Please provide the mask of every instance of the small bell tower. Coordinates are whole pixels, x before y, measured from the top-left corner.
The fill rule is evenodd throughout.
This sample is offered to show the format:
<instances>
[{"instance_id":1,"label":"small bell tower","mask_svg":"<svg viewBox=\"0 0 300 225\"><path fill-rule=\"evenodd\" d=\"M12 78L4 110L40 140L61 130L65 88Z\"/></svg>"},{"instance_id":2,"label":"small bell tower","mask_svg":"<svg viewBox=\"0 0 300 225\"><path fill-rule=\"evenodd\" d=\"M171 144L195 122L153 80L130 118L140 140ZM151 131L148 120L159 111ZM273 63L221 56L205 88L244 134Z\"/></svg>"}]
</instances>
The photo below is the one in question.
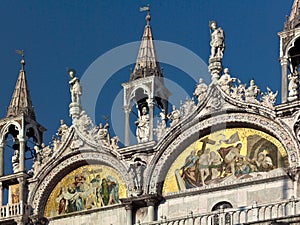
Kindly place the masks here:
<instances>
[{"instance_id":1,"label":"small bell tower","mask_svg":"<svg viewBox=\"0 0 300 225\"><path fill-rule=\"evenodd\" d=\"M278 34L280 38L280 62L282 70L282 86L281 91L282 95L281 97L282 103L285 103L299 100L299 76L300 54L300 0L294 0L294 1L290 15L291 16L287 16L283 31Z\"/></svg>"},{"instance_id":2,"label":"small bell tower","mask_svg":"<svg viewBox=\"0 0 300 225\"><path fill-rule=\"evenodd\" d=\"M14 217L15 222L19 224L26 224L26 220L27 186L28 172L31 168L26 168L26 160L33 160L35 157L35 152L33 148L36 144L38 146L42 144L43 140L43 133L46 129L37 122L28 87L26 77L24 51L18 49L17 53L21 55L21 68L6 116L5 118L0 119L0 185L0 206L3 213L8 216ZM14 207L3 207L6 201L8 206L12 205ZM6 156L11 157L9 160ZM5 210L11 210L8 212Z\"/></svg>"},{"instance_id":3,"label":"small bell tower","mask_svg":"<svg viewBox=\"0 0 300 225\"><path fill-rule=\"evenodd\" d=\"M163 72L159 64L154 44L150 22L151 18L150 13L150 5L141 8L140 11L147 11L146 19L146 23L134 70L130 74L130 81L122 84L124 91L124 101L125 123L125 139L124 143L127 147L130 143L130 115L134 114L134 106L137 110L137 116L135 131L136 138L138 143L148 142L153 140L153 134L154 114L156 109L166 115L168 111L168 100L170 93L164 84Z\"/></svg>"}]
</instances>

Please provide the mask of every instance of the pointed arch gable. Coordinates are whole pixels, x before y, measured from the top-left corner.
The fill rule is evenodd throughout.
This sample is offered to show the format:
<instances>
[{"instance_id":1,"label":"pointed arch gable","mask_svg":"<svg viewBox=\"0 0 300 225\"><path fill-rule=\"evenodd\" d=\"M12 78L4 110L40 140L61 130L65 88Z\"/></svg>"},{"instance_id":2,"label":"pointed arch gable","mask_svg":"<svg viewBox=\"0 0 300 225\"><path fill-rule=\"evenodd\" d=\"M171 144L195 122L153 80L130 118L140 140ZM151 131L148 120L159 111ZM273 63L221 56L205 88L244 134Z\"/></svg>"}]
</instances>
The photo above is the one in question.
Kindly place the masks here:
<instances>
[{"instance_id":1,"label":"pointed arch gable","mask_svg":"<svg viewBox=\"0 0 300 225\"><path fill-rule=\"evenodd\" d=\"M77 169L88 165L103 166L114 171L114 174L118 174L118 175L125 187L126 196L130 194L133 189L132 179L131 178L129 173L128 175L126 166L113 156L101 153L88 151L82 151L77 155L71 154L56 162L40 176L40 180L36 181L31 181L31 190L29 194L29 201L30 206L34 209L34 214L38 214L41 216L43 216L48 199L54 189L61 180Z\"/></svg>"},{"instance_id":2,"label":"pointed arch gable","mask_svg":"<svg viewBox=\"0 0 300 225\"><path fill-rule=\"evenodd\" d=\"M247 127L262 131L272 136L282 144L287 155L288 161L290 167L295 166L299 164L298 148L298 144L292 134L275 121L259 115L255 115L247 113L230 113L228 114L222 114L211 117L199 122L184 130L168 143L166 148L158 150L157 154L153 159L151 163L153 166L151 171L149 171L148 189L149 193L154 193L158 192L161 193L163 184L170 166L182 151L187 148L190 144L213 131L213 132L228 127Z\"/></svg>"}]
</instances>

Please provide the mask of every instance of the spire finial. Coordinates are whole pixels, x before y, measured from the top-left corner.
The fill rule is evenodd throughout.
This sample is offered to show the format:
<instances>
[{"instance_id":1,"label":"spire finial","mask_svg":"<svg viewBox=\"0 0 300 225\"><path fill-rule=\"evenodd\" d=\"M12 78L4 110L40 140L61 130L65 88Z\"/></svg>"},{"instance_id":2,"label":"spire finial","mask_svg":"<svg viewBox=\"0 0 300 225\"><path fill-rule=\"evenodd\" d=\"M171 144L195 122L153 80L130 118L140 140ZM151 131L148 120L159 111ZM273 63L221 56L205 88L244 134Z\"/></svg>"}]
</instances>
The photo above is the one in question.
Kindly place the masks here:
<instances>
[{"instance_id":1,"label":"spire finial","mask_svg":"<svg viewBox=\"0 0 300 225\"><path fill-rule=\"evenodd\" d=\"M24 50L16 50L16 53L22 56L21 62L20 62L22 66L21 69L23 72L25 68Z\"/></svg>"},{"instance_id":2,"label":"spire finial","mask_svg":"<svg viewBox=\"0 0 300 225\"><path fill-rule=\"evenodd\" d=\"M147 11L148 12L145 19L146 19L147 23L147 25L150 25L151 16L150 15L150 4L147 4L147 6L141 7L140 8L140 12L144 12Z\"/></svg>"}]
</instances>

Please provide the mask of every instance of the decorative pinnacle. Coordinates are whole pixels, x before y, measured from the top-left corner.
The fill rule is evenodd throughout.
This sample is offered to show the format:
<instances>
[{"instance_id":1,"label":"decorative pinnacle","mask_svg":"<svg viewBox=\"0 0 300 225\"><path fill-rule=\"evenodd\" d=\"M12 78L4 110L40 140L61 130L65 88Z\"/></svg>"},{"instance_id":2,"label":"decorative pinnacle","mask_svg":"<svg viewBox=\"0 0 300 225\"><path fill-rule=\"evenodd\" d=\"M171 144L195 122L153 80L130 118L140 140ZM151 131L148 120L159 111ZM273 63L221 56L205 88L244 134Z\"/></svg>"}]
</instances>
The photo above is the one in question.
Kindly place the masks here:
<instances>
[{"instance_id":1,"label":"decorative pinnacle","mask_svg":"<svg viewBox=\"0 0 300 225\"><path fill-rule=\"evenodd\" d=\"M22 56L22 58L20 62L22 66L21 69L23 72L25 68L24 50L16 50L16 53Z\"/></svg>"},{"instance_id":2,"label":"decorative pinnacle","mask_svg":"<svg viewBox=\"0 0 300 225\"><path fill-rule=\"evenodd\" d=\"M144 12L147 11L148 12L145 19L146 19L147 23L147 25L150 25L151 16L150 15L150 4L147 4L147 6L141 7L140 8L140 12Z\"/></svg>"}]
</instances>

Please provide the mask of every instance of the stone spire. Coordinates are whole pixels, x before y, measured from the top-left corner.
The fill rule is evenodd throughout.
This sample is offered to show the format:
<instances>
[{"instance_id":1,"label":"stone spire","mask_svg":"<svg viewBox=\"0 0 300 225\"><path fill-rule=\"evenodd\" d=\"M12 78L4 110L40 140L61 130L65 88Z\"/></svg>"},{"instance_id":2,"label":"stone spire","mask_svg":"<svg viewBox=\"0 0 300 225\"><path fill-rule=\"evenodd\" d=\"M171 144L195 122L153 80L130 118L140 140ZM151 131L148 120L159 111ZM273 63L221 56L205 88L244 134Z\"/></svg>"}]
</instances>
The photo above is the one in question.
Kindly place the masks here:
<instances>
[{"instance_id":1,"label":"stone spire","mask_svg":"<svg viewBox=\"0 0 300 225\"><path fill-rule=\"evenodd\" d=\"M299 26L300 24L300 0L294 0L294 1L291 12L289 17L287 17L287 20L285 24L285 30L288 30L293 29Z\"/></svg>"},{"instance_id":2,"label":"stone spire","mask_svg":"<svg viewBox=\"0 0 300 225\"><path fill-rule=\"evenodd\" d=\"M155 76L163 76L158 60L155 49L153 36L150 24L151 17L150 14L150 7L149 5L140 9L142 11L148 11L146 18L147 23L146 24L143 35L138 54L135 67L133 72L131 75L130 80L134 80L142 77Z\"/></svg>"},{"instance_id":3,"label":"stone spire","mask_svg":"<svg viewBox=\"0 0 300 225\"><path fill-rule=\"evenodd\" d=\"M36 118L29 91L26 78L25 70L25 66L24 51L19 51L18 49L17 53L22 55L21 64L21 68L16 84L12 97L10 104L8 108L6 117L12 117L17 116L23 113L27 116L34 120L36 119Z\"/></svg>"}]
</instances>

